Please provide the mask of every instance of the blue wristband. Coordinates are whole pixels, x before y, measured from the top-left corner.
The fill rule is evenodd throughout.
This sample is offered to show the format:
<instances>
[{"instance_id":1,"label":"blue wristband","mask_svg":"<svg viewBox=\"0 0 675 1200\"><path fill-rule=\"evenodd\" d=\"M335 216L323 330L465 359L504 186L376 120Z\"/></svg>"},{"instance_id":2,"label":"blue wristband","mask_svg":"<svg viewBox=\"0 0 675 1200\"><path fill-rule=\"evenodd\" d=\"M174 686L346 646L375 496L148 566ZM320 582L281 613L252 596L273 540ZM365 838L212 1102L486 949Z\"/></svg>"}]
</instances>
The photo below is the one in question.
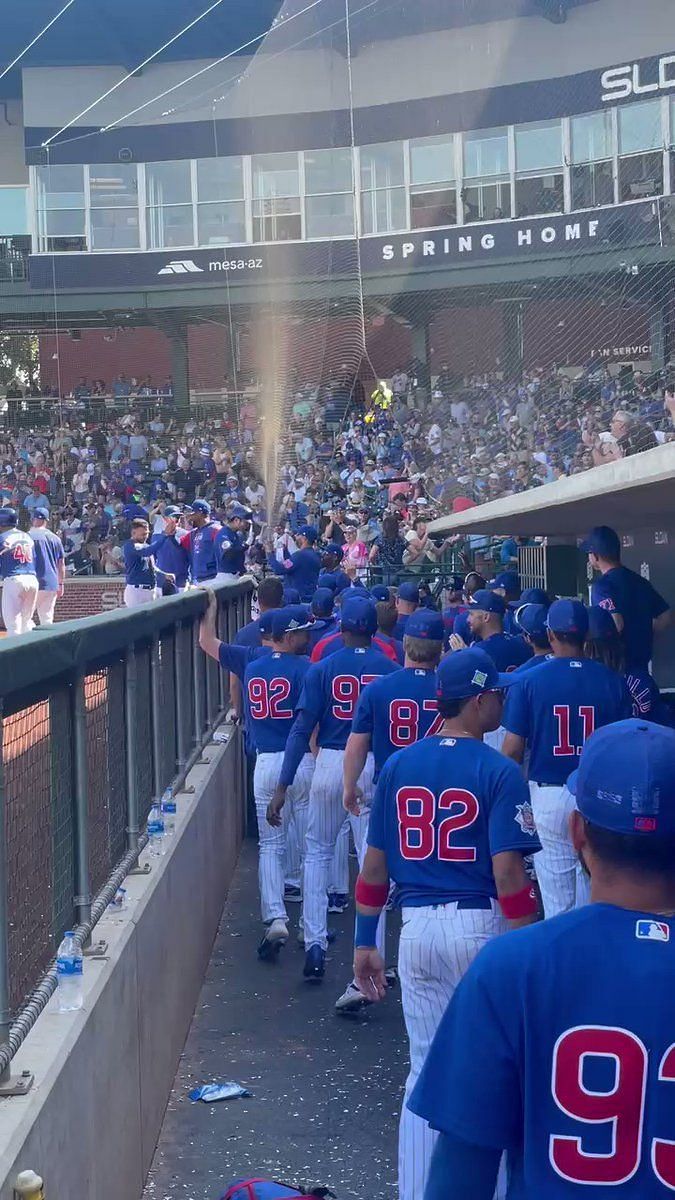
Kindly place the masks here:
<instances>
[{"instance_id":1,"label":"blue wristband","mask_svg":"<svg viewBox=\"0 0 675 1200\"><path fill-rule=\"evenodd\" d=\"M354 944L356 948L371 948L376 946L376 932L379 919L379 915L367 915L357 911L356 916Z\"/></svg>"}]
</instances>

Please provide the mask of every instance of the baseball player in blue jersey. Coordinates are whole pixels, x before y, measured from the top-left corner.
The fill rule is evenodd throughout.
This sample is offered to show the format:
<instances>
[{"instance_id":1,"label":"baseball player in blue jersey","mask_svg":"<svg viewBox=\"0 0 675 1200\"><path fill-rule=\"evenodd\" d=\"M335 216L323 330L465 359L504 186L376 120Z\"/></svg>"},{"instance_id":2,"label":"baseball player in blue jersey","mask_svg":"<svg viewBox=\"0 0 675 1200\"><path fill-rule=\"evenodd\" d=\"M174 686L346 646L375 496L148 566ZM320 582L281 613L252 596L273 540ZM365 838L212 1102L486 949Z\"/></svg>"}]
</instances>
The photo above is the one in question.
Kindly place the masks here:
<instances>
[{"instance_id":1,"label":"baseball player in blue jersey","mask_svg":"<svg viewBox=\"0 0 675 1200\"><path fill-rule=\"evenodd\" d=\"M591 606L588 610L589 626L584 648L586 657L599 661L625 677L632 704L632 715L672 727L675 719L675 712L662 698L654 679L646 669L632 669L626 672L623 638L619 633L610 612L598 606Z\"/></svg>"},{"instance_id":2,"label":"baseball player in blue jersey","mask_svg":"<svg viewBox=\"0 0 675 1200\"><path fill-rule=\"evenodd\" d=\"M489 656L476 647L445 656L436 673L438 711L444 722L438 734L394 753L385 763L376 788L368 834L368 848L355 893L357 912L354 970L357 986L373 1001L385 995L384 962L375 947L375 928L392 879L403 920L399 950L399 965L405 1021L410 1044L410 1070L406 1087L406 1100L410 1097L439 1023L458 982L482 946L512 925L536 919L537 901L522 859L538 849L527 787L518 767L482 741L485 731L499 725L502 706L502 689L511 685L512 677L499 674ZM426 1121L412 1114L404 1102L399 1135L399 1200L421 1200L437 1134ZM480 1041L471 1048L479 1053Z\"/></svg>"},{"instance_id":3,"label":"baseball player in blue jersey","mask_svg":"<svg viewBox=\"0 0 675 1200\"><path fill-rule=\"evenodd\" d=\"M630 699L623 679L602 664L583 658L583 647L588 627L587 610L579 600L556 600L548 610L547 625L553 660L516 678L519 684L510 691L505 707L503 722L506 732L502 752L522 764L527 748L529 752L528 776L533 813L542 848L537 860L537 874L545 914L548 918L586 901L587 895L569 836L569 814L573 805L565 783L570 771L577 766L582 747L595 729L631 715Z\"/></svg>"},{"instance_id":4,"label":"baseball player in blue jersey","mask_svg":"<svg viewBox=\"0 0 675 1200\"><path fill-rule=\"evenodd\" d=\"M53 624L56 601L63 593L65 574L65 562L63 544L60 538L48 528L49 512L47 508L34 508L31 528L29 532L34 544L34 558L39 590L36 605L36 613L41 626Z\"/></svg>"},{"instance_id":5,"label":"baseball player in blue jersey","mask_svg":"<svg viewBox=\"0 0 675 1200\"><path fill-rule=\"evenodd\" d=\"M621 562L621 545L617 533L607 525L593 528L579 548L588 554L589 566L599 573L592 583L591 596L592 604L605 608L610 613L623 639L627 670L648 670L652 655L654 634L663 631L672 623L673 614L667 603L647 579L623 566Z\"/></svg>"},{"instance_id":6,"label":"baseball player in blue jersey","mask_svg":"<svg viewBox=\"0 0 675 1200\"><path fill-rule=\"evenodd\" d=\"M480 589L473 594L468 612L468 623L474 642L480 643L480 647L492 658L499 672L510 672L532 656L532 650L520 639L504 632L504 621L506 613L506 604L504 598L495 591L488 589ZM458 641L458 634L454 632L450 639L450 645L453 650L462 648Z\"/></svg>"},{"instance_id":7,"label":"baseball player in blue jersey","mask_svg":"<svg viewBox=\"0 0 675 1200\"><path fill-rule=\"evenodd\" d=\"M191 580L196 583L205 583L214 580L218 569L215 543L221 528L219 524L211 520L211 506L206 500L198 499L191 504L190 521L192 527L189 531L177 533L177 539L181 545L185 547L190 557Z\"/></svg>"},{"instance_id":8,"label":"baseball player in blue jersey","mask_svg":"<svg viewBox=\"0 0 675 1200\"><path fill-rule=\"evenodd\" d=\"M549 604L528 602L517 608L514 613L515 630L520 633L532 652L532 657L526 660L514 669L513 673L518 676L548 661L552 658L546 621Z\"/></svg>"},{"instance_id":9,"label":"baseball player in blue jersey","mask_svg":"<svg viewBox=\"0 0 675 1200\"><path fill-rule=\"evenodd\" d=\"M29 535L17 528L18 515L13 508L0 507L0 578L2 582L2 616L8 636L30 631L33 627L33 616L38 594L38 583L35 565L34 544Z\"/></svg>"},{"instance_id":10,"label":"baseball player in blue jersey","mask_svg":"<svg viewBox=\"0 0 675 1200\"><path fill-rule=\"evenodd\" d=\"M417 608L419 604L419 584L407 581L400 584L397 591L396 606L398 617L391 635L397 640L402 640L405 634L406 625L410 616Z\"/></svg>"},{"instance_id":11,"label":"baseball player in blue jersey","mask_svg":"<svg viewBox=\"0 0 675 1200\"><path fill-rule=\"evenodd\" d=\"M345 819L343 804L343 757L358 700L363 688L375 679L401 669L370 645L377 625L373 600L357 596L343 602L341 624L345 648L312 666L306 677L296 719L289 736L279 782L269 809L269 821L279 824L287 790L294 781L298 767L309 748L310 738L316 726L319 751L311 787L304 870L305 977L311 980L323 978L327 935L327 895L330 868L337 839ZM358 853L363 847L372 782L372 758L358 783L364 796L362 815L350 818Z\"/></svg>"},{"instance_id":12,"label":"baseball player in blue jersey","mask_svg":"<svg viewBox=\"0 0 675 1200\"><path fill-rule=\"evenodd\" d=\"M460 984L441 1023L409 1105L441 1132L423 1200L492 1200L501 1151L507 1150L508 1200L577 1200L582 1196L614 1196L629 1200L655 1200L675 1193L675 1056L672 1008L675 971L675 732L632 718L599 730L585 743L578 770L568 783L577 803L571 817L571 840L591 879L591 904L490 943L479 955Z\"/></svg>"},{"instance_id":13,"label":"baseball player in blue jersey","mask_svg":"<svg viewBox=\"0 0 675 1200\"><path fill-rule=\"evenodd\" d=\"M218 583L231 582L243 575L245 569L246 535L251 515L250 511L240 504L233 504L229 510L226 525L221 526L215 540L215 547L217 571L214 582Z\"/></svg>"},{"instance_id":14,"label":"baseball player in blue jersey","mask_svg":"<svg viewBox=\"0 0 675 1200\"><path fill-rule=\"evenodd\" d=\"M174 578L174 591L184 591L190 576L190 555L187 547L184 543L185 531L177 531L177 521L181 516L182 510L177 506L169 506L164 511L165 525L162 533L152 538L151 544L155 547L154 558L159 571Z\"/></svg>"},{"instance_id":15,"label":"baseball player in blue jersey","mask_svg":"<svg viewBox=\"0 0 675 1200\"><path fill-rule=\"evenodd\" d=\"M504 616L504 632L509 635L517 635L518 631L516 626L514 610L515 606L522 602L520 582L517 571L510 571L506 570L498 573L488 586L504 599L506 608Z\"/></svg>"},{"instance_id":16,"label":"baseball player in blue jersey","mask_svg":"<svg viewBox=\"0 0 675 1200\"><path fill-rule=\"evenodd\" d=\"M315 620L309 635L309 647L310 654L318 642L338 631L338 620L334 610L334 593L328 588L319 587L313 595L311 603L311 611Z\"/></svg>"},{"instance_id":17,"label":"baseball player in blue jersey","mask_svg":"<svg viewBox=\"0 0 675 1200\"><path fill-rule=\"evenodd\" d=\"M348 812L358 816L360 799L358 780L365 768L368 754L372 751L374 763L373 783L377 782L384 764L393 753L437 732L444 722L438 712L435 671L441 656L445 628L442 616L437 612L420 608L408 620L404 639L405 653L404 669L374 681L361 693L345 751L343 767L343 805ZM370 1002L353 980L335 1004L336 1012L343 1014L356 1011ZM384 928L380 940L384 941Z\"/></svg>"},{"instance_id":18,"label":"baseball player in blue jersey","mask_svg":"<svg viewBox=\"0 0 675 1200\"><path fill-rule=\"evenodd\" d=\"M272 552L268 553L268 565L273 572L286 578L287 582L298 589L302 602L309 602L317 587L321 564L321 559L315 548L319 533L313 526L305 525L299 529L296 539L299 549L281 564Z\"/></svg>"}]
</instances>

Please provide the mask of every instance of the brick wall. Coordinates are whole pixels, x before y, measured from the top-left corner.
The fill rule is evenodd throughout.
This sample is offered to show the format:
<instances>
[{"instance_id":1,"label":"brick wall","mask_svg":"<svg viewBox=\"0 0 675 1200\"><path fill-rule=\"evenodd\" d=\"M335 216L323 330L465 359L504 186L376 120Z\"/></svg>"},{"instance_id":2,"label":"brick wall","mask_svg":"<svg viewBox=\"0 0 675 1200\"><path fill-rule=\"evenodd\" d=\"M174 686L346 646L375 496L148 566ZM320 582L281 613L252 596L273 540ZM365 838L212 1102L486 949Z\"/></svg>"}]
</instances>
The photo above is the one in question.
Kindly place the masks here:
<instances>
[{"instance_id":1,"label":"brick wall","mask_svg":"<svg viewBox=\"0 0 675 1200\"><path fill-rule=\"evenodd\" d=\"M123 602L124 578L110 578L101 576L66 580L64 596L56 602L55 621L65 621L99 614L121 606Z\"/></svg>"}]
</instances>

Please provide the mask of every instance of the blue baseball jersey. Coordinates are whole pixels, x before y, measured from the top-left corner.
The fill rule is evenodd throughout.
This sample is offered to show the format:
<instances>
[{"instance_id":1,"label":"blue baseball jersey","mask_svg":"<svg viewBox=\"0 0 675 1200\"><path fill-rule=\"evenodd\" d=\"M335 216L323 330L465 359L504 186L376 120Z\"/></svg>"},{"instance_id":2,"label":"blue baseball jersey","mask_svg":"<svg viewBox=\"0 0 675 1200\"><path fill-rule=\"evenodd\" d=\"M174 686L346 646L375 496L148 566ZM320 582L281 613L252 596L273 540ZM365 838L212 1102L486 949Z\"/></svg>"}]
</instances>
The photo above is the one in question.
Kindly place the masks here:
<instances>
[{"instance_id":1,"label":"blue baseball jersey","mask_svg":"<svg viewBox=\"0 0 675 1200\"><path fill-rule=\"evenodd\" d=\"M532 657L532 649L519 637L515 637L505 633L495 633L477 643L492 659L499 672L510 672Z\"/></svg>"},{"instance_id":2,"label":"blue baseball jersey","mask_svg":"<svg viewBox=\"0 0 675 1200\"><path fill-rule=\"evenodd\" d=\"M339 627L337 618L336 617L315 622L317 627L310 629L309 636L308 650L310 655L319 642L334 635L339 632Z\"/></svg>"},{"instance_id":3,"label":"blue baseball jersey","mask_svg":"<svg viewBox=\"0 0 675 1200\"><path fill-rule=\"evenodd\" d=\"M48 528L36 528L30 530L30 536L34 544L34 553L35 569L38 580L39 589L47 591L57 591L59 586L59 565L64 559L64 549L60 538Z\"/></svg>"},{"instance_id":4,"label":"blue baseball jersey","mask_svg":"<svg viewBox=\"0 0 675 1200\"><path fill-rule=\"evenodd\" d=\"M190 571L190 556L188 550L175 534L172 536L161 534L152 539L151 543L155 548L155 562L160 571L175 575L176 587L183 588L187 582Z\"/></svg>"},{"instance_id":5,"label":"blue baseball jersey","mask_svg":"<svg viewBox=\"0 0 675 1200\"><path fill-rule=\"evenodd\" d=\"M229 574L240 575L244 573L245 563L245 542L243 537L236 531L227 526L222 526L215 540L216 559L218 571Z\"/></svg>"},{"instance_id":6,"label":"blue baseball jersey","mask_svg":"<svg viewBox=\"0 0 675 1200\"><path fill-rule=\"evenodd\" d=\"M609 570L593 582L591 591L592 603L622 617L624 622L623 639L627 670L647 670L652 655L653 639L652 621L670 607L648 580L621 565Z\"/></svg>"},{"instance_id":7,"label":"blue baseball jersey","mask_svg":"<svg viewBox=\"0 0 675 1200\"><path fill-rule=\"evenodd\" d=\"M587 659L553 658L539 669L526 672L518 682L508 690L501 723L507 731L524 738L530 751L528 775L530 780L544 785L562 785L577 766L584 743L598 727L632 716L632 706L624 679L601 663Z\"/></svg>"},{"instance_id":8,"label":"blue baseball jersey","mask_svg":"<svg viewBox=\"0 0 675 1200\"><path fill-rule=\"evenodd\" d=\"M259 619L249 622L235 633L234 644L239 646L250 647L260 647L262 643L262 639L259 626Z\"/></svg>"},{"instance_id":9,"label":"blue baseball jersey","mask_svg":"<svg viewBox=\"0 0 675 1200\"><path fill-rule=\"evenodd\" d=\"M280 777L282 785L289 785L293 780L301 759L308 750L310 737L314 728L318 726L317 741L319 748L345 749L361 691L372 681L382 676L400 671L400 667L374 648L344 648L318 663L312 664L306 676L296 719L289 737Z\"/></svg>"},{"instance_id":10,"label":"blue baseball jersey","mask_svg":"<svg viewBox=\"0 0 675 1200\"><path fill-rule=\"evenodd\" d=\"M405 653L403 643L393 637L379 631L374 640L377 645L382 648L384 653L384 647L388 647L394 654L399 665L403 666L405 661Z\"/></svg>"},{"instance_id":11,"label":"blue baseball jersey","mask_svg":"<svg viewBox=\"0 0 675 1200\"><path fill-rule=\"evenodd\" d=\"M410 614L399 614L395 625L392 631L392 636L395 640L403 642L402 641L405 635L407 624L409 620Z\"/></svg>"},{"instance_id":12,"label":"blue baseball jersey","mask_svg":"<svg viewBox=\"0 0 675 1200\"><path fill-rule=\"evenodd\" d=\"M632 715L637 718L643 718L670 727L675 724L675 710L663 698L652 676L646 671L634 671L626 673L626 683L632 703Z\"/></svg>"},{"instance_id":13,"label":"blue baseball jersey","mask_svg":"<svg viewBox=\"0 0 675 1200\"><path fill-rule=\"evenodd\" d=\"M469 611L468 609L459 613L455 618L452 632L456 634L463 639L467 646L473 644L474 640L469 623Z\"/></svg>"},{"instance_id":14,"label":"blue baseball jersey","mask_svg":"<svg viewBox=\"0 0 675 1200\"><path fill-rule=\"evenodd\" d=\"M446 642L454 631L455 622L458 616L467 611L467 606L461 603L447 606L442 612L442 617L444 624Z\"/></svg>"},{"instance_id":15,"label":"blue baseball jersey","mask_svg":"<svg viewBox=\"0 0 675 1200\"><path fill-rule=\"evenodd\" d=\"M200 528L194 528L182 535L177 536L180 544L187 549L190 559L192 579L196 582L202 582L214 578L218 571L216 549L216 541L221 529L219 524L210 522Z\"/></svg>"},{"instance_id":16,"label":"blue baseball jersey","mask_svg":"<svg viewBox=\"0 0 675 1200\"><path fill-rule=\"evenodd\" d=\"M268 555L268 566L278 575L285 576L288 582L297 589L303 602L309 602L317 588L319 574L321 570L321 558L317 552L309 548L305 548L294 553L281 564L274 555Z\"/></svg>"},{"instance_id":17,"label":"blue baseball jersey","mask_svg":"<svg viewBox=\"0 0 675 1200\"><path fill-rule=\"evenodd\" d=\"M19 528L12 528L0 535L0 577L4 580L16 575L36 575L34 544L30 536Z\"/></svg>"},{"instance_id":18,"label":"blue baseball jersey","mask_svg":"<svg viewBox=\"0 0 675 1200\"><path fill-rule=\"evenodd\" d=\"M154 547L148 543L138 543L128 539L123 546L126 585L131 586L149 588L154 588L156 583L156 575L154 565L150 560L154 553Z\"/></svg>"},{"instance_id":19,"label":"blue baseball jersey","mask_svg":"<svg viewBox=\"0 0 675 1200\"><path fill-rule=\"evenodd\" d=\"M390 878L396 885L396 902L402 906L427 906L480 896L496 898L497 893L492 866L492 855L513 850L528 855L540 849L532 816L528 787L517 765L483 742L471 738L433 737L394 754L385 762L376 789L369 822L368 844L385 852Z\"/></svg>"},{"instance_id":20,"label":"blue baseball jersey","mask_svg":"<svg viewBox=\"0 0 675 1200\"><path fill-rule=\"evenodd\" d=\"M533 653L532 657L528 659L515 668L511 673L519 676L532 669L540 666L554 658L552 654L544 654L536 655Z\"/></svg>"},{"instance_id":21,"label":"blue baseball jersey","mask_svg":"<svg viewBox=\"0 0 675 1200\"><path fill-rule=\"evenodd\" d=\"M351 732L370 735L370 745L374 758L376 779L387 760L395 751L409 746L431 734L436 733L443 723L438 711L435 670L408 667L373 682L359 697Z\"/></svg>"},{"instance_id":22,"label":"blue baseball jersey","mask_svg":"<svg viewBox=\"0 0 675 1200\"><path fill-rule=\"evenodd\" d=\"M221 642L219 649L219 663L222 668L235 674L239 680L243 684L246 670L249 664L272 653L272 648L268 646L253 647L230 644Z\"/></svg>"},{"instance_id":23,"label":"blue baseball jersey","mask_svg":"<svg viewBox=\"0 0 675 1200\"><path fill-rule=\"evenodd\" d=\"M656 1200L675 1191L675 1103L672 998L675 987L675 920L595 903L487 942L462 979L441 1022L408 1106L436 1129L475 1145L507 1150L509 1173L508 1200L571 1200L583 1196L619 1196L626 1200Z\"/></svg>"},{"instance_id":24,"label":"blue baseball jersey","mask_svg":"<svg viewBox=\"0 0 675 1200\"><path fill-rule=\"evenodd\" d=\"M295 717L305 677L310 667L307 657L273 651L249 662L244 673L243 690L246 713L246 728L257 753L276 753L285 749L289 733Z\"/></svg>"},{"instance_id":25,"label":"blue baseball jersey","mask_svg":"<svg viewBox=\"0 0 675 1200\"><path fill-rule=\"evenodd\" d=\"M311 662L317 663L345 648L345 644L339 629L332 631L324 631L323 636L317 640L311 652ZM373 636L372 646L393 662L399 663L396 647L398 643L382 634L378 633Z\"/></svg>"}]
</instances>

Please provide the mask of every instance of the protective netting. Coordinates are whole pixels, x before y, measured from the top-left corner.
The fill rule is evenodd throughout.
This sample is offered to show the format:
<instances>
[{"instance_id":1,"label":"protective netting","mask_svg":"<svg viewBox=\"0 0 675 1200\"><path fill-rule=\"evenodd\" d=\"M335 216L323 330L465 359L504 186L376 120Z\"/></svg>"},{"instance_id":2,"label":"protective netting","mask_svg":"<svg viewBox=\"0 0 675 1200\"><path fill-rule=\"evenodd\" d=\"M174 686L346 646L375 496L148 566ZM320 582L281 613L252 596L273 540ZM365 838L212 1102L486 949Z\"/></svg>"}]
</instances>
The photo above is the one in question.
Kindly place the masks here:
<instances>
[{"instance_id":1,"label":"protective netting","mask_svg":"<svg viewBox=\"0 0 675 1200\"><path fill-rule=\"evenodd\" d=\"M635 15L622 1L616 4L617 51L603 51L596 4L408 2L404 0L298 0L251 4L238 13L183 0L151 27L130 10L128 61L101 69L27 67L22 81L32 235L29 294L7 300L0 366L9 388L0 448L5 498L17 502L24 523L45 497L65 542L69 573L119 578L130 519L140 508L160 532L165 504L207 497L223 519L233 498L254 510L250 562L260 566L270 546L281 555L305 520L348 547L350 571L363 574L372 543L385 536L372 565L400 570L404 550L383 517L406 515L405 537L415 519L511 494L659 444L673 437L672 286L675 101L659 55L666 35L655 3L648 6L653 54L626 74ZM29 246L18 234L5 245L4 274L20 284ZM109 55L109 29L102 19L96 62ZM77 39L76 5L62 19Z\"/></svg>"}]
</instances>

